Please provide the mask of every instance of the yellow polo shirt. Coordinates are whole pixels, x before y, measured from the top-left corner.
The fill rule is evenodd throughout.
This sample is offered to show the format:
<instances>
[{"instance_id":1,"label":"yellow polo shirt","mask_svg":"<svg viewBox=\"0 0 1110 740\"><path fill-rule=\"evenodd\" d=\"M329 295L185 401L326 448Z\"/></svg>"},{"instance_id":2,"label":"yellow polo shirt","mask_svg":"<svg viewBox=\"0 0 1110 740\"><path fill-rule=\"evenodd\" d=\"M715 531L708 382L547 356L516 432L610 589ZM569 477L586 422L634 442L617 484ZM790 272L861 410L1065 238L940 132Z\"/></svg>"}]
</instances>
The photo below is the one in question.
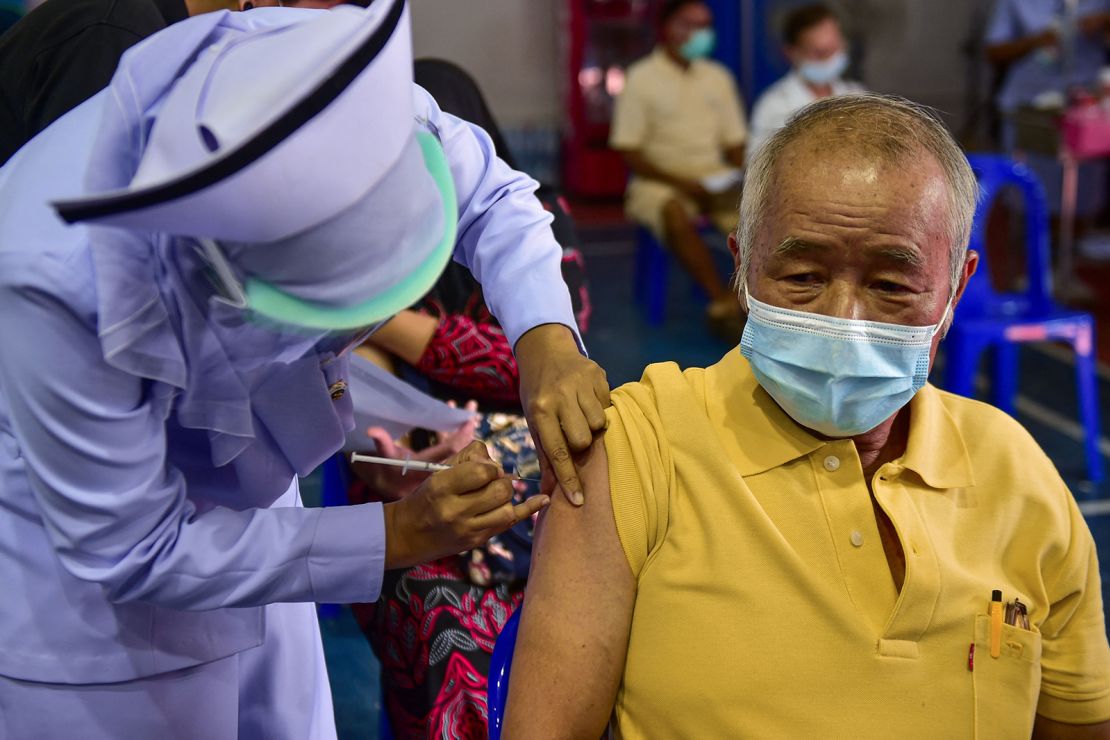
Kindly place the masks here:
<instances>
[{"instance_id":1,"label":"yellow polo shirt","mask_svg":"<svg viewBox=\"0 0 1110 740\"><path fill-rule=\"evenodd\" d=\"M745 142L747 135L743 106L731 74L724 66L710 60L697 60L684 69L672 60L659 48L629 68L623 90L616 100L610 134L610 145L615 148L641 151L653 164L673 174L699 178L728 168L723 159L723 151Z\"/></svg>"},{"instance_id":2,"label":"yellow polo shirt","mask_svg":"<svg viewBox=\"0 0 1110 740\"><path fill-rule=\"evenodd\" d=\"M907 453L878 470L872 479L875 497L896 527L907 561L904 587L895 590L859 459L852 441L816 439L788 417L758 385L746 360L735 350L711 368L681 371L672 363L650 366L641 380L615 391L605 440L617 530L638 586L625 669L612 724L619 738L1030 737L1035 713L1063 722L1088 723L1110 719L1110 663L1093 539L1070 494L1051 463L1019 424L987 405L926 387L911 401ZM1031 630L1004 625L1000 657L990 658L988 605L993 588L1029 606Z\"/></svg>"}]
</instances>

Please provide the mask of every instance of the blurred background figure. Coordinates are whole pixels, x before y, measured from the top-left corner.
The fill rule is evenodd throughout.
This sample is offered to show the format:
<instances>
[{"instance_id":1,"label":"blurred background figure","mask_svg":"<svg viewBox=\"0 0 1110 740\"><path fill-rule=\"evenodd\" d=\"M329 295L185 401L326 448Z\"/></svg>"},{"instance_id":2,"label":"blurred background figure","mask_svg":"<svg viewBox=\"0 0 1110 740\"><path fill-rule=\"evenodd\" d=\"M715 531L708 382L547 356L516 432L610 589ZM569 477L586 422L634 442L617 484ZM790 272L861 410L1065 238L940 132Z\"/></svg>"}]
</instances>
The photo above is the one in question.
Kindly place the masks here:
<instances>
[{"instance_id":1,"label":"blurred background figure","mask_svg":"<svg viewBox=\"0 0 1110 740\"><path fill-rule=\"evenodd\" d=\"M748 160L768 137L785 124L788 118L803 107L820 98L864 91L863 85L843 78L849 63L848 49L839 20L829 7L819 2L797 8L788 13L783 23L782 38L784 53L791 63L791 71L766 90L758 99L753 108L750 137L747 149Z\"/></svg>"},{"instance_id":2,"label":"blurred background figure","mask_svg":"<svg viewBox=\"0 0 1110 740\"><path fill-rule=\"evenodd\" d=\"M40 4L0 39L0 114L0 166L24 144L54 121L105 87L113 74L124 51L148 36L192 14L239 6L234 0L75 0Z\"/></svg>"},{"instance_id":3,"label":"blurred background figure","mask_svg":"<svg viewBox=\"0 0 1110 740\"><path fill-rule=\"evenodd\" d=\"M1005 79L998 96L998 104L1004 111L1011 112L1021 105L1030 103L1044 93L1058 93L1076 85L1093 85L1106 61L1107 35L1110 30L1110 3L1105 0L997 0L986 33L986 52L990 60L1004 69Z\"/></svg>"},{"instance_id":4,"label":"blurred background figure","mask_svg":"<svg viewBox=\"0 0 1110 740\"><path fill-rule=\"evenodd\" d=\"M18 21L23 15L26 9L22 2L18 0L0 0L0 35L4 32Z\"/></svg>"},{"instance_id":5,"label":"blurred background figure","mask_svg":"<svg viewBox=\"0 0 1110 740\"><path fill-rule=\"evenodd\" d=\"M984 35L986 57L994 65L998 87L994 101L1001 117L1001 146L1006 152L1017 153L1033 170L1043 186L1053 217L1074 209L1074 214L1065 213L1065 219L1075 219L1067 228L1081 238L1090 231L1100 210L1104 207L1108 170L1104 160L1090 160L1079 163L1073 205L1063 208L1064 174L1059 162L1059 142L1054 133L1056 119L1071 104L1077 102L1076 95L1097 90L1101 70L1106 64L1107 41L1110 30L1110 3L1105 0L997 0ZM1058 291L1077 301L1090 302L1095 296L1070 274L1057 274Z\"/></svg>"},{"instance_id":6,"label":"blurred background figure","mask_svg":"<svg viewBox=\"0 0 1110 740\"><path fill-rule=\"evenodd\" d=\"M738 198L747 132L743 104L732 76L722 65L707 59L715 44L712 10L701 0L670 0L659 12L659 42L653 53L630 67L624 88L617 100L610 138L611 147L621 152L632 174L626 194L626 211L631 219L649 228L669 249L710 299L704 315L715 334L737 342L742 326L740 307L697 228L703 216L725 234L736 227Z\"/></svg>"}]
</instances>

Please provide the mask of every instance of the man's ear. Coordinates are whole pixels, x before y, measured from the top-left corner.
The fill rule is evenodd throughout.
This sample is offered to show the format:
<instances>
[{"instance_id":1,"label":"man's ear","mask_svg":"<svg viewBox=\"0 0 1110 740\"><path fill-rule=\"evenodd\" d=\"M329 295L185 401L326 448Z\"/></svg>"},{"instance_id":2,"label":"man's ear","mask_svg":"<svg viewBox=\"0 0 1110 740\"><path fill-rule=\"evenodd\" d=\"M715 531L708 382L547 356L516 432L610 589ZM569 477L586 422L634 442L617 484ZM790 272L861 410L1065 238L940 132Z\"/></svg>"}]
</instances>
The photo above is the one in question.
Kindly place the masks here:
<instances>
[{"instance_id":1,"label":"man's ear","mask_svg":"<svg viewBox=\"0 0 1110 740\"><path fill-rule=\"evenodd\" d=\"M979 256L977 252L973 250L969 250L965 258L962 272L957 285L955 297L954 298L946 320L946 326L942 327L942 335L946 335L952 325L957 307L962 297L971 278L976 272L979 260Z\"/></svg>"},{"instance_id":2,"label":"man's ear","mask_svg":"<svg viewBox=\"0 0 1110 740\"><path fill-rule=\"evenodd\" d=\"M741 253L736 232L729 232L727 241L729 249L733 256L734 266L733 276L730 284L741 301L742 306L745 312L747 311L747 304L746 297L741 294L741 286L739 281L741 262Z\"/></svg>"},{"instance_id":3,"label":"man's ear","mask_svg":"<svg viewBox=\"0 0 1110 740\"><path fill-rule=\"evenodd\" d=\"M953 302L953 311L961 298L971 278L976 272L979 260L979 254L974 250L969 250L966 255L962 273L957 286L956 296Z\"/></svg>"}]
</instances>

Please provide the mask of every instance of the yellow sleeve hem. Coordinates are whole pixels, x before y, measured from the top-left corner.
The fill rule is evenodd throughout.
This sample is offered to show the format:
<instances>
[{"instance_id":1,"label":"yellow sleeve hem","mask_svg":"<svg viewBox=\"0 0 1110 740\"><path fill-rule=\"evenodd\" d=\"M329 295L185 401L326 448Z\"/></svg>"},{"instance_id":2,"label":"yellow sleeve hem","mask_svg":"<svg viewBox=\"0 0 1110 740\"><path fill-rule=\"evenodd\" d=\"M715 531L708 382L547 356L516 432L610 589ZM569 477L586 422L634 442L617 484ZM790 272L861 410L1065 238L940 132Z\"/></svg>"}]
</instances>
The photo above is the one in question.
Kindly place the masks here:
<instances>
[{"instance_id":1,"label":"yellow sleeve hem","mask_svg":"<svg viewBox=\"0 0 1110 740\"><path fill-rule=\"evenodd\" d=\"M628 437L628 432L619 414L611 407L607 412L609 425L604 438L608 460L609 486L617 532L624 552L634 576L638 578L648 556L648 539L646 518L643 505L643 493Z\"/></svg>"},{"instance_id":2,"label":"yellow sleeve hem","mask_svg":"<svg viewBox=\"0 0 1110 740\"><path fill-rule=\"evenodd\" d=\"M1052 696L1042 691L1039 698L1037 709L1037 714L1058 722L1074 724L1093 724L1101 722L1110 721L1110 691L1092 698L1076 699L1065 699Z\"/></svg>"}]
</instances>

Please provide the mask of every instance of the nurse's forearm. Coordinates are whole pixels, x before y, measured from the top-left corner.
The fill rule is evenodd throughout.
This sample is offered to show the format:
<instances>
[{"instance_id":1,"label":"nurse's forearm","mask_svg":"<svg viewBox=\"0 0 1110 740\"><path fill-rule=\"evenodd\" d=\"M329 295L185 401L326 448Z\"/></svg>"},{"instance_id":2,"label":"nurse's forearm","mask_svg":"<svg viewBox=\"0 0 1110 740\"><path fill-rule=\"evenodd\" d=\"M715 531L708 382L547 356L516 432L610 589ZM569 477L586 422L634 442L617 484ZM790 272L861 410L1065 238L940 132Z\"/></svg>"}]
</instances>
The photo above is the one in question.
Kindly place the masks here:
<instances>
[{"instance_id":1,"label":"nurse's forearm","mask_svg":"<svg viewBox=\"0 0 1110 740\"><path fill-rule=\"evenodd\" d=\"M285 507L237 510L210 505L200 508L188 498L186 476L167 460L166 396L150 390L142 379L107 363L95 329L82 315L37 290L0 286L0 336L15 338L19 352L0 352L0 383L39 516L60 564L75 578L100 584L112 601L140 601L183 611L300 601L363 601L376 599L380 589L385 547L381 504L311 510L294 506L291 492ZM235 477L212 470L212 485L235 486ZM274 500L293 482L292 472L268 492Z\"/></svg>"}]
</instances>

